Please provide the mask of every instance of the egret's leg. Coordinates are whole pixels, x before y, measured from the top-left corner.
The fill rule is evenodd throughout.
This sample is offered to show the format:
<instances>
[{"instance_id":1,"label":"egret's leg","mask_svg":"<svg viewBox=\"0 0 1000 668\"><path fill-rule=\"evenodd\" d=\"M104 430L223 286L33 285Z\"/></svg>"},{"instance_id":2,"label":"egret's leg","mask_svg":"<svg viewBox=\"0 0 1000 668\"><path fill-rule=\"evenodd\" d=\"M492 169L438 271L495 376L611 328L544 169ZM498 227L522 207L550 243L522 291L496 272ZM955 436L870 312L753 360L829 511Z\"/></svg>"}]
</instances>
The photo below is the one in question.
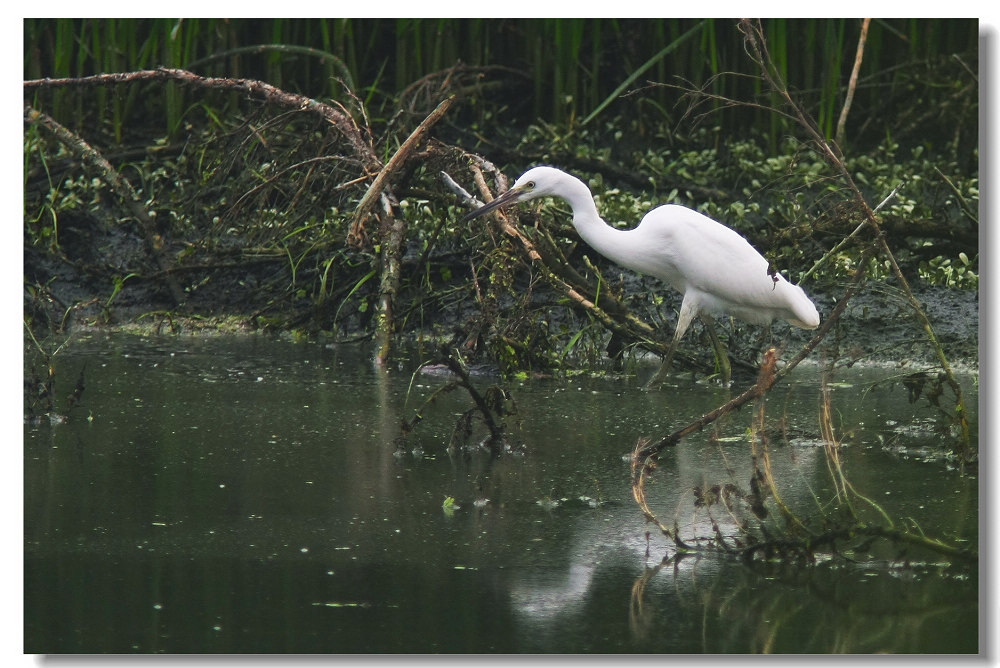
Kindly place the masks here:
<instances>
[{"instance_id":1,"label":"egret's leg","mask_svg":"<svg viewBox=\"0 0 1000 668\"><path fill-rule=\"evenodd\" d=\"M651 389L659 386L665 379L669 371L678 343L690 325L697 312L697 304L686 295L681 306L675 331L666 355L658 371L648 382L645 387Z\"/></svg>"},{"instance_id":2,"label":"egret's leg","mask_svg":"<svg viewBox=\"0 0 1000 668\"><path fill-rule=\"evenodd\" d=\"M713 346L716 360L723 378L723 382L727 384L731 381L731 363L728 356L728 352L725 346L718 337L714 327L714 321L708 316L703 313L700 317L706 328Z\"/></svg>"},{"instance_id":3,"label":"egret's leg","mask_svg":"<svg viewBox=\"0 0 1000 668\"><path fill-rule=\"evenodd\" d=\"M763 353L767 346L772 340L771 324L769 323L763 328L759 337L756 343L756 349L758 353L758 362L763 359Z\"/></svg>"},{"instance_id":4,"label":"egret's leg","mask_svg":"<svg viewBox=\"0 0 1000 668\"><path fill-rule=\"evenodd\" d=\"M670 368L672 361L679 339L675 334L671 342L666 355L659 369L656 373L647 383L645 389L653 389L658 387L665 380Z\"/></svg>"}]
</instances>

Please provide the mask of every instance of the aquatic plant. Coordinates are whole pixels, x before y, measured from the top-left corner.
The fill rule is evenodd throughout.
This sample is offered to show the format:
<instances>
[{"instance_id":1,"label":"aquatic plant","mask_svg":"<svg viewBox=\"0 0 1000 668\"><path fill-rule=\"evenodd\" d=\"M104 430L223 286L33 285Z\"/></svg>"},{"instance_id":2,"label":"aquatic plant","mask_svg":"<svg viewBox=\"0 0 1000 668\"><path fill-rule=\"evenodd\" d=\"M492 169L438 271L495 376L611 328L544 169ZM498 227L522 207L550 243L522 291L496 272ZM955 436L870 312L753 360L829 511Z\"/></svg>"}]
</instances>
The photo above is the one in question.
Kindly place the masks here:
<instances>
[{"instance_id":1,"label":"aquatic plant","mask_svg":"<svg viewBox=\"0 0 1000 668\"><path fill-rule=\"evenodd\" d=\"M698 551L703 545L747 558L814 559L818 551L839 554L846 550L865 549L873 540L883 540L902 550L914 546L956 559L976 562L978 552L924 534L919 526L900 527L871 497L854 488L840 459L840 444L833 426L831 401L824 382L819 420L825 458L835 496L829 501L817 499L818 514L807 518L784 502L770 465L767 432L765 425L765 398L772 387L825 337L865 278L865 271L855 270L851 283L810 342L778 372L774 349L768 350L762 360L757 382L743 393L691 423L655 441L641 439L635 446L632 461L632 491L637 504L647 518L672 542L679 553ZM671 527L661 521L647 499L646 485L656 469L660 452L733 410L753 401L756 405L753 439L753 466L746 489L732 483L694 490L699 508L724 507L734 521L738 535L726 536L713 517L714 537L684 538L676 524ZM760 65L765 78L786 103L811 138L816 151L841 178L865 222L874 230L874 240L865 246L858 264L863 267L876 256L884 258L912 308L939 360L939 378L932 390L938 398L946 386L952 392L954 411L941 410L942 417L957 427L951 450L960 467L974 463L975 455L969 435L968 416L961 388L928 319L912 292L882 232L875 214L891 199L891 195L875 208L869 206L835 145L828 143L816 130L816 125L785 88L768 56L760 26L748 21L743 23L752 53ZM732 511L736 503L744 504L758 520L755 524L738 518ZM779 526L766 522L769 505L775 507L783 521ZM919 396L924 384L911 378L908 385L911 396ZM874 518L861 511L861 505L874 513Z\"/></svg>"}]
</instances>

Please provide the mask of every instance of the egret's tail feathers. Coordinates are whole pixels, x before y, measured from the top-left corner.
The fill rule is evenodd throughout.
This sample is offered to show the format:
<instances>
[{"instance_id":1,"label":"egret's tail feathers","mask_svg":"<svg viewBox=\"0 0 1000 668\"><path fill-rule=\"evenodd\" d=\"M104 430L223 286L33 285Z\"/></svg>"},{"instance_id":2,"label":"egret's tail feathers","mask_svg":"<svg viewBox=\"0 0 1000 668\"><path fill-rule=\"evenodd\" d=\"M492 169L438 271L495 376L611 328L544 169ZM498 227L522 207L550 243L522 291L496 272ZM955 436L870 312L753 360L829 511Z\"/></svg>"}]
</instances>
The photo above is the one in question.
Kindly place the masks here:
<instances>
[{"instance_id":1,"label":"egret's tail feathers","mask_svg":"<svg viewBox=\"0 0 1000 668\"><path fill-rule=\"evenodd\" d=\"M820 316L813 302L808 298L800 287L795 286L800 296L792 304L795 317L788 320L792 325L805 329L814 329L820 325Z\"/></svg>"}]
</instances>

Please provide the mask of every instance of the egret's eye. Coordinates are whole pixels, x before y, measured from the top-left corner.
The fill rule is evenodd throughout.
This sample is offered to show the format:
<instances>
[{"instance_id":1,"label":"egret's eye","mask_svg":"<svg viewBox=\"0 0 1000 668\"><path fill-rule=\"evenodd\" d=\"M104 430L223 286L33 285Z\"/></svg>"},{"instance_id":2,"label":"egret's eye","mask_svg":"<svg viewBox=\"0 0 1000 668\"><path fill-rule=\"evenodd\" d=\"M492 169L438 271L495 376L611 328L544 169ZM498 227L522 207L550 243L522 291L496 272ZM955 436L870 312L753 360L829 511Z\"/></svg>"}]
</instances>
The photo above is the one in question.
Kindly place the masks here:
<instances>
[{"instance_id":1,"label":"egret's eye","mask_svg":"<svg viewBox=\"0 0 1000 668\"><path fill-rule=\"evenodd\" d=\"M531 181L529 181L526 185L526 189L531 190L535 189L535 182Z\"/></svg>"}]
</instances>

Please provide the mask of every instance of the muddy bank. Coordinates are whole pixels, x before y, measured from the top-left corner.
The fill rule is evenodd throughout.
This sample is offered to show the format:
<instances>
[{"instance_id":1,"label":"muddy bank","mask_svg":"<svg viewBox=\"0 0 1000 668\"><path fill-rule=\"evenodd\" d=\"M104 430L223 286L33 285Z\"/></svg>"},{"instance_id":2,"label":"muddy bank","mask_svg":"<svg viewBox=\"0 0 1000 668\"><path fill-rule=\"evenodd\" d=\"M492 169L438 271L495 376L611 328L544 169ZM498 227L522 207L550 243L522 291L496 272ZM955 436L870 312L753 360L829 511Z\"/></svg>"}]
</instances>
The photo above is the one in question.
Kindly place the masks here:
<instances>
[{"instance_id":1,"label":"muddy bank","mask_svg":"<svg viewBox=\"0 0 1000 668\"><path fill-rule=\"evenodd\" d=\"M142 265L143 247L137 231L121 225L104 235L78 233L70 220L62 232L63 243L58 254L25 247L26 309L40 334L56 331L56 337L80 328L124 329L155 334L206 335L258 333L277 336L292 336L324 342L371 340L373 309L363 306L373 298L374 288L363 285L349 298L329 299L323 305L296 293L287 259L278 257L219 256L215 263L177 268L187 299L177 306L157 275L130 275L126 267ZM902 366L933 364L937 359L905 298L891 283L870 282L853 298L839 323L812 357L818 359L831 356L860 363ZM979 371L979 291L932 286L916 280L911 284L953 366L972 371ZM441 254L430 262L440 271L447 266L461 295L446 304L426 304L420 318L408 318L396 336L400 347L412 341L469 337L470 323L482 320L481 306L471 285L462 290L468 259ZM634 305L661 295L664 301L656 310L669 331L659 332L664 341L671 335L680 297L657 281L626 274L620 290ZM579 313L571 312L552 291L536 287L530 298L534 306L523 310L545 319L547 328L567 330L582 326ZM760 328L739 324L732 331L725 321L720 329L729 335L733 354L751 359L760 336ZM811 333L776 322L771 339L794 349L808 341ZM709 364L709 349L698 340L697 326L681 345L690 363ZM830 313L840 296L833 288L813 285L807 287L822 316ZM515 291L530 287L520 268L514 268ZM412 304L419 303L422 296L414 291L403 296ZM588 366L566 358L567 366ZM419 271L414 261L403 264ZM605 276L619 276L612 268Z\"/></svg>"},{"instance_id":2,"label":"muddy bank","mask_svg":"<svg viewBox=\"0 0 1000 668\"><path fill-rule=\"evenodd\" d=\"M870 284L866 290L852 299L842 318L841 333L843 347L848 356L863 354L872 361L900 366L936 362L936 357L925 335L898 291L879 284ZM971 371L979 371L979 292L911 282L911 288L931 321L934 332L953 366ZM821 299L823 309L834 304L833 299Z\"/></svg>"}]
</instances>

